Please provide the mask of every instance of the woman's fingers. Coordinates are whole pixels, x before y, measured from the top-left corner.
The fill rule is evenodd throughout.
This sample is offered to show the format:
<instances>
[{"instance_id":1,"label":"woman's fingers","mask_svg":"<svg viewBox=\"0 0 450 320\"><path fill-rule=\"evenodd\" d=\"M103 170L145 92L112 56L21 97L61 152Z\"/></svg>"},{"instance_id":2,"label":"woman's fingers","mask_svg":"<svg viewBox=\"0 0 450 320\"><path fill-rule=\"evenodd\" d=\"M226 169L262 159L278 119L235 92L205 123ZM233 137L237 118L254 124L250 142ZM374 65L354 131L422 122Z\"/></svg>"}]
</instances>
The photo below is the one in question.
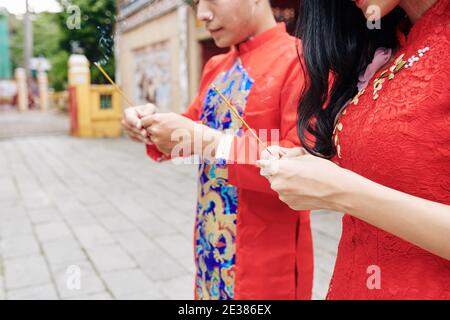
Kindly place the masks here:
<instances>
[{"instance_id":1,"label":"woman's fingers","mask_svg":"<svg viewBox=\"0 0 450 320\"><path fill-rule=\"evenodd\" d=\"M271 162L270 160L266 160L260 159L262 160L257 160L256 163L257 166L262 169L265 169L270 166L270 162Z\"/></svg>"},{"instance_id":2,"label":"woman's fingers","mask_svg":"<svg viewBox=\"0 0 450 320\"><path fill-rule=\"evenodd\" d=\"M264 160L275 160L280 158L281 156L282 151L280 151L281 149L281 147L277 146L273 145L275 146L270 146L261 153L261 159Z\"/></svg>"},{"instance_id":3,"label":"woman's fingers","mask_svg":"<svg viewBox=\"0 0 450 320\"><path fill-rule=\"evenodd\" d=\"M279 162L280 161L271 159L272 160L258 160L256 163L259 168L260 166L260 174L265 177L267 178L272 176L278 173L279 167Z\"/></svg>"},{"instance_id":4,"label":"woman's fingers","mask_svg":"<svg viewBox=\"0 0 450 320\"><path fill-rule=\"evenodd\" d=\"M276 145L271 145L273 146L270 146L265 150L261 153L261 159L264 160L275 159L288 158L292 158L302 156L308 154L306 150L305 149L300 147L292 148L287 148Z\"/></svg>"},{"instance_id":5,"label":"woman's fingers","mask_svg":"<svg viewBox=\"0 0 450 320\"><path fill-rule=\"evenodd\" d=\"M299 147L295 148L282 148L282 150L284 153L282 156L282 158L291 158L303 156L308 154L308 151L307 153L306 149Z\"/></svg>"}]
</instances>

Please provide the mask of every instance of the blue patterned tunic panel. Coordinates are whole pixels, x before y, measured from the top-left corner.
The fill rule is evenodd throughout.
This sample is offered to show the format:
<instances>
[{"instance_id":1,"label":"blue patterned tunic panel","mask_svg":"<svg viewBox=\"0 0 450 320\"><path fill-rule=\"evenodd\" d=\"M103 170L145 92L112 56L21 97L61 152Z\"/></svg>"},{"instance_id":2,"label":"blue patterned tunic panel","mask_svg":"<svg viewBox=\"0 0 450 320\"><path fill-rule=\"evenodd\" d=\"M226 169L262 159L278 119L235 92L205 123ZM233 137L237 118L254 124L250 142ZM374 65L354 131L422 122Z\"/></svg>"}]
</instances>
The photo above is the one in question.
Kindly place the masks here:
<instances>
[{"instance_id":1,"label":"blue patterned tunic panel","mask_svg":"<svg viewBox=\"0 0 450 320\"><path fill-rule=\"evenodd\" d=\"M238 195L236 187L228 184L228 170L225 162L213 163L204 161L199 167L198 201L195 231L195 251L197 271L196 290L198 299L211 300L229 300L234 298L235 264L236 217L238 204ZM241 62L238 58L236 62L229 70L222 73L215 79L214 84L239 112L242 117L249 94L254 82L243 67ZM242 125L239 120L226 105L218 94L210 86L205 97L201 117L203 124L215 129L238 135L242 134Z\"/></svg>"}]
</instances>

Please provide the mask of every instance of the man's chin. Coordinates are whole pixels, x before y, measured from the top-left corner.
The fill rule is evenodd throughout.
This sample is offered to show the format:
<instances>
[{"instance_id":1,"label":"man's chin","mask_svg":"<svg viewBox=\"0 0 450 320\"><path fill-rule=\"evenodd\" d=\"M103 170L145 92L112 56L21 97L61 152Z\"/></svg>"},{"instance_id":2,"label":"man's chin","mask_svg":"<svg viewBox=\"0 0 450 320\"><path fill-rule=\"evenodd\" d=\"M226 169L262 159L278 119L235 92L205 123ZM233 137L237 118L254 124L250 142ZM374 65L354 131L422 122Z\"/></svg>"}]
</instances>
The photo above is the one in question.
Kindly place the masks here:
<instances>
[{"instance_id":1,"label":"man's chin","mask_svg":"<svg viewBox=\"0 0 450 320\"><path fill-rule=\"evenodd\" d=\"M224 39L217 38L213 38L214 41L217 47L222 48L227 48L231 46L233 45L228 41L227 41Z\"/></svg>"}]
</instances>

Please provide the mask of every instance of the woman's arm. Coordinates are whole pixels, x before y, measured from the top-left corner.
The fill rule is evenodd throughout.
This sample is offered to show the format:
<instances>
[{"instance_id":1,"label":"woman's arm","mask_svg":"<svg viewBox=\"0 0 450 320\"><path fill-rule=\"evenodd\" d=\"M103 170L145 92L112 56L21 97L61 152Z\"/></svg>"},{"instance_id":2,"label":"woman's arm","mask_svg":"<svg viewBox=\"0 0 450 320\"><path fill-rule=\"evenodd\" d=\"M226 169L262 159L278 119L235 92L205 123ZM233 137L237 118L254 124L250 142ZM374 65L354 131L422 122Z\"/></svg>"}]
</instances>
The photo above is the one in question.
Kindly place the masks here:
<instances>
[{"instance_id":1,"label":"woman's arm","mask_svg":"<svg viewBox=\"0 0 450 320\"><path fill-rule=\"evenodd\" d=\"M395 235L422 248L450 261L450 206L415 197L378 184L347 170L347 179L348 191L337 199L340 203L337 207L357 218Z\"/></svg>"},{"instance_id":2,"label":"woman's arm","mask_svg":"<svg viewBox=\"0 0 450 320\"><path fill-rule=\"evenodd\" d=\"M269 179L271 186L279 195L280 199L296 210L325 209L349 213L353 216L399 237L450 261L450 206L426 200L380 185L353 172L339 167L330 161L309 155L304 152L297 152L297 156L293 158L271 159L265 150L263 157L265 159L257 163L261 168L261 174ZM273 155L277 150L271 150Z\"/></svg>"}]
</instances>

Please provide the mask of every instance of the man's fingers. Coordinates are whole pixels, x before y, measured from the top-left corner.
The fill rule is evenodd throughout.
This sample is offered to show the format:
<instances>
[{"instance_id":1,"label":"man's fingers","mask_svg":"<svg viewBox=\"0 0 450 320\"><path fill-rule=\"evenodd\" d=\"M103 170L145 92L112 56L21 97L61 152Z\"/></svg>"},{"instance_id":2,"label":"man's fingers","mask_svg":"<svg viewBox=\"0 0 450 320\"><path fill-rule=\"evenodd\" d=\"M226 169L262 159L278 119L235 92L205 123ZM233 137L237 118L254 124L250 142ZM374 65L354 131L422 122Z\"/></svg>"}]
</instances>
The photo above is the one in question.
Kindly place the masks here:
<instances>
[{"instance_id":1,"label":"man's fingers","mask_svg":"<svg viewBox=\"0 0 450 320\"><path fill-rule=\"evenodd\" d=\"M127 136L132 140L136 142L143 142L143 141L142 137L139 136L132 133L128 133Z\"/></svg>"},{"instance_id":2,"label":"man's fingers","mask_svg":"<svg viewBox=\"0 0 450 320\"><path fill-rule=\"evenodd\" d=\"M135 108L131 107L124 110L124 120L129 124L139 129L141 128L142 124L139 118Z\"/></svg>"},{"instance_id":3,"label":"man's fingers","mask_svg":"<svg viewBox=\"0 0 450 320\"><path fill-rule=\"evenodd\" d=\"M123 120L122 125L124 129L124 130L129 131L130 131L136 134L141 134L142 132L142 128L141 130L136 128L136 127L131 125L125 121L124 122ZM143 135L144 136L146 136L145 132Z\"/></svg>"},{"instance_id":4,"label":"man's fingers","mask_svg":"<svg viewBox=\"0 0 450 320\"><path fill-rule=\"evenodd\" d=\"M142 124L142 128L146 128L151 127L157 120L158 122L158 118L157 114L155 114L153 115L147 116L141 119Z\"/></svg>"},{"instance_id":5,"label":"man's fingers","mask_svg":"<svg viewBox=\"0 0 450 320\"><path fill-rule=\"evenodd\" d=\"M146 129L147 135L151 136L152 135L154 136L158 134L158 129L154 126L150 126Z\"/></svg>"},{"instance_id":6,"label":"man's fingers","mask_svg":"<svg viewBox=\"0 0 450 320\"><path fill-rule=\"evenodd\" d=\"M127 135L134 141L142 143L151 144L151 142L149 138L144 137L140 135L129 132Z\"/></svg>"},{"instance_id":7,"label":"man's fingers","mask_svg":"<svg viewBox=\"0 0 450 320\"><path fill-rule=\"evenodd\" d=\"M136 111L139 117L139 118L143 118L147 116L151 115L157 112L158 110L158 109L154 104L148 103L147 104L140 106L136 107Z\"/></svg>"},{"instance_id":8,"label":"man's fingers","mask_svg":"<svg viewBox=\"0 0 450 320\"><path fill-rule=\"evenodd\" d=\"M128 136L133 140L140 142L148 143L149 144L151 142L145 129L139 130L136 128L130 126L125 123L126 124L123 124L124 133Z\"/></svg>"},{"instance_id":9,"label":"man's fingers","mask_svg":"<svg viewBox=\"0 0 450 320\"><path fill-rule=\"evenodd\" d=\"M141 119L137 119L136 124L135 122L135 127L139 130L141 130L143 128L142 121Z\"/></svg>"}]
</instances>

